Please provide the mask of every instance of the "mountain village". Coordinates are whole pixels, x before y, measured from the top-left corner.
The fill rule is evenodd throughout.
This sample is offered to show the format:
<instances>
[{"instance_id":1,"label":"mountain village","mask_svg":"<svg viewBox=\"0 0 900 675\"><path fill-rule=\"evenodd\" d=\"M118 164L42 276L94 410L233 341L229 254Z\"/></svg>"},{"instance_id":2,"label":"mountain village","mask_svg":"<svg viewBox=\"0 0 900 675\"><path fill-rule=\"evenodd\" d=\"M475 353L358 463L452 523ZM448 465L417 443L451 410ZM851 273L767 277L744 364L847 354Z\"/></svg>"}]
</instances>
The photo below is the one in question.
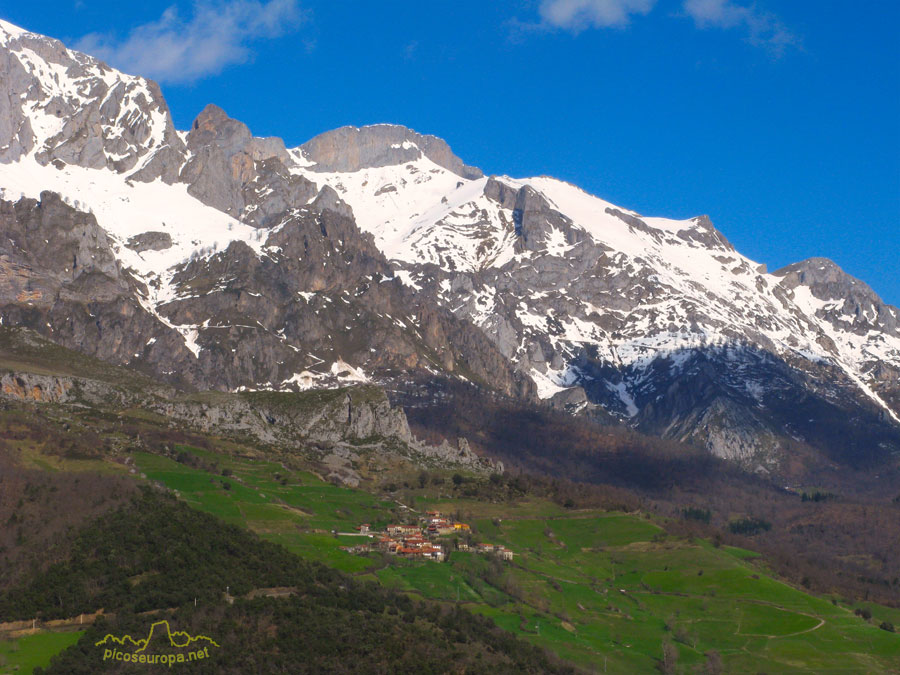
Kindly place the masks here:
<instances>
[{"instance_id":1,"label":"mountain village","mask_svg":"<svg viewBox=\"0 0 900 675\"><path fill-rule=\"evenodd\" d=\"M415 523L387 525L383 531L373 531L368 523L358 526L358 536L368 536L374 542L341 548L351 553L365 555L374 551L378 551L414 560L425 560L435 562L443 562L452 550L496 556L503 560L512 561L515 553L501 544L471 543L471 527L466 523L456 521L438 511L429 511L423 516L419 516Z\"/></svg>"}]
</instances>

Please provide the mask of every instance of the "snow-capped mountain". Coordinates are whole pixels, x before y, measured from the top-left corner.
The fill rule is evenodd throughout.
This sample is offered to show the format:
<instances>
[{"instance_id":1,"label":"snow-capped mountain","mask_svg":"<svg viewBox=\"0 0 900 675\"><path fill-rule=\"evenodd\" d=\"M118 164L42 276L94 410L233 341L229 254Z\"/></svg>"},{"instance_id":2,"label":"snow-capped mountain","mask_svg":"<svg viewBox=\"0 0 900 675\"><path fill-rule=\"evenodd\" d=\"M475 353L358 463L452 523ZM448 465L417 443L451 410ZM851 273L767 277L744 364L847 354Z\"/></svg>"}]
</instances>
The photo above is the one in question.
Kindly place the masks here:
<instances>
[{"instance_id":1,"label":"snow-capped mountain","mask_svg":"<svg viewBox=\"0 0 900 675\"><path fill-rule=\"evenodd\" d=\"M753 462L778 453L780 437L817 443L826 441L823 420L837 414L858 423L858 409L890 423L898 422L897 390L900 361L900 311L883 303L864 283L848 276L829 260L811 259L772 273L739 253L705 216L684 221L642 217L552 178L460 177L422 158L408 164L329 174L326 179L355 211L359 226L372 234L405 283L482 328L506 357L536 382L539 396L578 411L596 404L642 428L673 437L698 440L719 454ZM801 405L809 416L792 424L772 419L772 410ZM876 434L864 443L889 443Z\"/></svg>"},{"instance_id":2,"label":"snow-capped mountain","mask_svg":"<svg viewBox=\"0 0 900 675\"><path fill-rule=\"evenodd\" d=\"M27 325L68 346L149 371L186 387L304 389L328 381L354 381L409 369L456 372L492 382L507 394L528 396L534 386L508 363L482 332L445 309L420 302L394 275L386 259L355 225L350 210L329 187L306 180L301 166L309 163L299 150L287 150L281 140L253 138L246 126L210 105L186 132L175 132L168 109L155 83L122 74L55 41L0 22L0 189L5 200L0 208L1 320ZM450 153L443 141L423 139L434 144L434 157Z\"/></svg>"},{"instance_id":3,"label":"snow-capped mountain","mask_svg":"<svg viewBox=\"0 0 900 675\"><path fill-rule=\"evenodd\" d=\"M247 127L210 105L186 132L176 131L159 88L148 80L127 76L54 40L0 22L0 221L0 317L26 324L58 341L195 387L303 388L332 379L394 378L408 369L455 374L515 396L537 396L576 413L613 416L647 431L704 444L714 452L760 467L781 459L791 444L826 449L834 458L900 450L900 312L828 260L810 259L772 273L737 252L706 216L683 221L640 216L553 178L487 177L455 156L444 141L398 126L344 127L290 149L278 138L254 138Z\"/></svg>"}]
</instances>

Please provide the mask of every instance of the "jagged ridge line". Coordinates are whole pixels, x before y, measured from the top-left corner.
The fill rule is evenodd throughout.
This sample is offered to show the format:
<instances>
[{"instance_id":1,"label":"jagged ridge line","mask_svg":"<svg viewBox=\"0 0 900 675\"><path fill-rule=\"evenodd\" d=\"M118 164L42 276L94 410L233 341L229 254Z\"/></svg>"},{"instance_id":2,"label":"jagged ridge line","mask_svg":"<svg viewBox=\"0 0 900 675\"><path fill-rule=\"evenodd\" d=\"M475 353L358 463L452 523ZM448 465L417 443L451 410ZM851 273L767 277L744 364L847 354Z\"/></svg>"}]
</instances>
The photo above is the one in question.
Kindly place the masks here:
<instances>
[{"instance_id":1,"label":"jagged ridge line","mask_svg":"<svg viewBox=\"0 0 900 675\"><path fill-rule=\"evenodd\" d=\"M117 637L111 633L106 635L103 639L95 643L95 646L101 646L111 641L121 646L125 646L126 640L136 647L141 646L134 653L143 652L149 644L154 634L155 628L161 625L165 625L167 638L169 642L170 646L181 648L187 647L196 642L204 639L216 647L221 646L211 638L207 636L201 635L194 637L190 636L186 631L172 631L167 620L162 620L156 622L151 625L150 630L146 638L136 640L127 634L121 637ZM186 640L182 645L175 641L176 636L183 636Z\"/></svg>"}]
</instances>

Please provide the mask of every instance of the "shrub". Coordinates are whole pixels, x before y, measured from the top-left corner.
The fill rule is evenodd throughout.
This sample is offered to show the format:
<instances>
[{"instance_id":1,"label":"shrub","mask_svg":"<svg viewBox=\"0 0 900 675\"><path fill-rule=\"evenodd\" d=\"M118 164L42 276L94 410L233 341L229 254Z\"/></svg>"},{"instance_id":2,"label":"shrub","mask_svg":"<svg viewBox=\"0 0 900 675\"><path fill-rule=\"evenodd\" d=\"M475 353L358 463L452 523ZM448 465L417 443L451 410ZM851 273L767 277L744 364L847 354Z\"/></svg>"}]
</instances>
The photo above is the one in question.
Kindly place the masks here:
<instances>
[{"instance_id":1,"label":"shrub","mask_svg":"<svg viewBox=\"0 0 900 675\"><path fill-rule=\"evenodd\" d=\"M709 524L711 520L711 512L707 509L702 509L695 507L687 507L682 510L682 514L685 519L689 520L693 520Z\"/></svg>"},{"instance_id":2,"label":"shrub","mask_svg":"<svg viewBox=\"0 0 900 675\"><path fill-rule=\"evenodd\" d=\"M763 531L767 531L771 529L771 523L760 518L750 517L743 518L731 521L728 526L730 531L735 534L740 534L750 536L755 535Z\"/></svg>"}]
</instances>

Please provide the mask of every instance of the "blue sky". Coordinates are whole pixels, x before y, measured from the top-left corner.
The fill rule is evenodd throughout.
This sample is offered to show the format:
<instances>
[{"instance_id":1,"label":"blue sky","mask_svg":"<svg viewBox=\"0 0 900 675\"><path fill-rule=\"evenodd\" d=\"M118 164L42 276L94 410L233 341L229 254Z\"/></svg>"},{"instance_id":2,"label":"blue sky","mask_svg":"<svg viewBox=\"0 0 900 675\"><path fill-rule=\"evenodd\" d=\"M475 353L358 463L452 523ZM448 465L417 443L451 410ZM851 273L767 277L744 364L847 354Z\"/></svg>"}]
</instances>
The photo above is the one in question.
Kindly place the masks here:
<instances>
[{"instance_id":1,"label":"blue sky","mask_svg":"<svg viewBox=\"0 0 900 675\"><path fill-rule=\"evenodd\" d=\"M279 135L291 146L340 125L394 122L446 138L458 155L488 172L522 176L546 174L568 180L610 201L648 215L684 217L707 213L741 252L774 268L811 256L826 256L869 283L888 302L900 306L900 2L879 0L862 3L839 0L569 0L473 1L217 0L128 3L97 0L15 3L3 0L0 16L14 23L82 46L127 71L159 78L179 128L186 128L205 103L215 102L259 135Z\"/></svg>"}]
</instances>

